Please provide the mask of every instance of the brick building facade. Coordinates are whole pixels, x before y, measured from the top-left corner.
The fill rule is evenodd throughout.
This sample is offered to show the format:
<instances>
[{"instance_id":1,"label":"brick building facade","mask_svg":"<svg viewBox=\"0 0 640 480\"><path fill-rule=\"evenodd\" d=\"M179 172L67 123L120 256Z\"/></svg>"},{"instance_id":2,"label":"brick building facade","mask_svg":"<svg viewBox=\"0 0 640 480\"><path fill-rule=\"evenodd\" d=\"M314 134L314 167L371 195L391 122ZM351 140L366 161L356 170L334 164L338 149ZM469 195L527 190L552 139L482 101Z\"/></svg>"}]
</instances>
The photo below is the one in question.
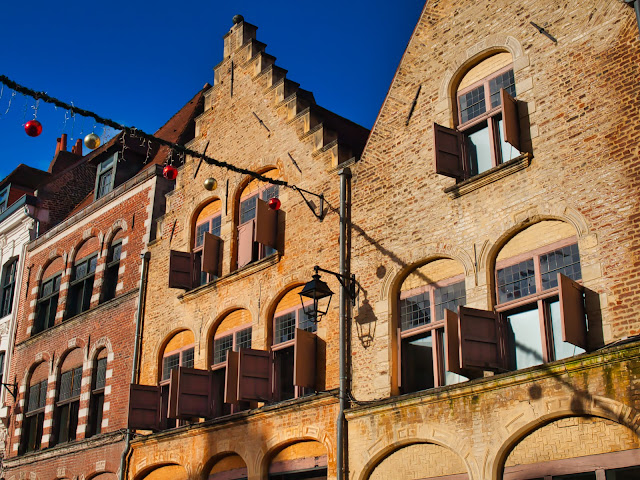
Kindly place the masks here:
<instances>
[{"instance_id":1,"label":"brick building facade","mask_svg":"<svg viewBox=\"0 0 640 480\"><path fill-rule=\"evenodd\" d=\"M125 445L129 384L131 380L136 321L143 268L142 254L155 233L155 221L164 212L165 196L175 183L163 177L161 164L168 160L167 151L154 145L140 145L140 140L121 135L83 157L79 143L72 154L66 151L64 136L49 170L49 177L39 186L35 211L45 212L38 236L27 245L24 272L18 291L22 297L17 312L17 327L10 375L18 382L17 402L8 402L12 413L4 463L4 478L87 478L116 479ZM167 140L185 142L193 137L193 119L203 110L201 91L155 134Z\"/></svg>"}]
</instances>

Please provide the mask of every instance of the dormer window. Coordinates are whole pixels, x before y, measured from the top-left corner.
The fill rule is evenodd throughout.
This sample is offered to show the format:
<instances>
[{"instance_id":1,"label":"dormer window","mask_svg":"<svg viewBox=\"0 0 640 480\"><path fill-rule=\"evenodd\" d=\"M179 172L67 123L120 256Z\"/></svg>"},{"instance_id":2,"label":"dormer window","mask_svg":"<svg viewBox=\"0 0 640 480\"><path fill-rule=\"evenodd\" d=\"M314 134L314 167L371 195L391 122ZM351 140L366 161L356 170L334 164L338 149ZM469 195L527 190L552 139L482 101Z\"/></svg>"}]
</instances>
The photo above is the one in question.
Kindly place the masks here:
<instances>
[{"instance_id":1,"label":"dormer window","mask_svg":"<svg viewBox=\"0 0 640 480\"><path fill-rule=\"evenodd\" d=\"M4 212L7 208L8 206L9 190L10 186L7 186L7 187L0 191L0 213Z\"/></svg>"},{"instance_id":2,"label":"dormer window","mask_svg":"<svg viewBox=\"0 0 640 480\"><path fill-rule=\"evenodd\" d=\"M116 153L100 163L98 167L96 178L96 187L95 196L96 200L104 196L113 190L115 178L115 172L118 154Z\"/></svg>"}]
</instances>

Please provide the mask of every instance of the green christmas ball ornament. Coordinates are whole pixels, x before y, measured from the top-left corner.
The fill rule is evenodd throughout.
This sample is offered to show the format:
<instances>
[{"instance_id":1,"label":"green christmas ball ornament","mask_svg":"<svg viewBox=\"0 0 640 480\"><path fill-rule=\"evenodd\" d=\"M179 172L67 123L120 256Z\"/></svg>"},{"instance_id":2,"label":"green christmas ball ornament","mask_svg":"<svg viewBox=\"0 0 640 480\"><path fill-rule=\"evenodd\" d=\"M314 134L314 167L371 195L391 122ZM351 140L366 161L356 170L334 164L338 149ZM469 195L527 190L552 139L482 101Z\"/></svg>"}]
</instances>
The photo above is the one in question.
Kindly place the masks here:
<instances>
[{"instance_id":1,"label":"green christmas ball ornament","mask_svg":"<svg viewBox=\"0 0 640 480\"><path fill-rule=\"evenodd\" d=\"M209 177L204 182L204 188L209 191L211 191L217 188L217 182L215 178Z\"/></svg>"},{"instance_id":2,"label":"green christmas ball ornament","mask_svg":"<svg viewBox=\"0 0 640 480\"><path fill-rule=\"evenodd\" d=\"M88 148L92 150L98 148L100 145L100 140L99 136L94 133L89 133L91 134L86 135L84 139L84 145Z\"/></svg>"}]
</instances>

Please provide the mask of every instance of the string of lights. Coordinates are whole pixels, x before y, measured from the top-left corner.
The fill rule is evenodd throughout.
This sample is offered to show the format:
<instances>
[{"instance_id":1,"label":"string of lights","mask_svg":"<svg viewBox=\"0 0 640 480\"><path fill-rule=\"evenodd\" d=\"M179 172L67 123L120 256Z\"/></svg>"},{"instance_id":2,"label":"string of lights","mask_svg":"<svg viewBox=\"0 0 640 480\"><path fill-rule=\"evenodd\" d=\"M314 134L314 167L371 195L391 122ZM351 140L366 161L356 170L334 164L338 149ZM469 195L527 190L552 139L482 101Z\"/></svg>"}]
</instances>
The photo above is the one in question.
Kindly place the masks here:
<instances>
[{"instance_id":1,"label":"string of lights","mask_svg":"<svg viewBox=\"0 0 640 480\"><path fill-rule=\"evenodd\" d=\"M213 158L179 144L171 142L147 133L135 127L129 127L118 123L110 119L101 116L91 111L80 108L49 95L45 92L39 92L17 83L4 75L0 75L0 83L6 86L13 91L11 99L18 92L25 96L33 97L36 101L42 100L44 102L52 104L57 107L61 107L69 112L75 123L75 115L78 114L85 117L92 117L96 122L123 132L131 136L145 139L169 147L172 151L174 150L182 156L187 155L197 158L203 159L206 163L238 173L250 176L263 182L290 188L294 190L300 190L296 187L283 180L270 178L249 169L244 168L222 161ZM65 113L65 126L67 118Z\"/></svg>"}]
</instances>

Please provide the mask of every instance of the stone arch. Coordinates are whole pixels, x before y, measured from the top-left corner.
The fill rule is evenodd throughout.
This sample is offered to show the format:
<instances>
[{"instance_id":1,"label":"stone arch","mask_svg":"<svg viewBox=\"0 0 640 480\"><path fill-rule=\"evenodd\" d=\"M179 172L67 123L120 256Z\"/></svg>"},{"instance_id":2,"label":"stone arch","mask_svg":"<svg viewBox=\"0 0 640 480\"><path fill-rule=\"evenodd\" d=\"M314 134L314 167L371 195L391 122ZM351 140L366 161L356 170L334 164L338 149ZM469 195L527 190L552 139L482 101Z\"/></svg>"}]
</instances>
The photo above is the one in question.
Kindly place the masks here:
<instances>
[{"instance_id":1,"label":"stone arch","mask_svg":"<svg viewBox=\"0 0 640 480\"><path fill-rule=\"evenodd\" d=\"M50 267L60 259L60 268L59 272L64 273L66 269L67 258L67 254L61 253L60 254L59 249L55 249L51 252L50 252L48 260L40 266L36 274L36 283L39 288L41 286L42 280L46 278L45 273L47 274ZM56 272L58 271L56 267ZM53 273L53 270L50 271Z\"/></svg>"},{"instance_id":2,"label":"stone arch","mask_svg":"<svg viewBox=\"0 0 640 480\"><path fill-rule=\"evenodd\" d=\"M118 475L114 472L108 471L97 471L99 472L94 472L90 474L85 477L86 480L116 480Z\"/></svg>"},{"instance_id":3,"label":"stone arch","mask_svg":"<svg viewBox=\"0 0 640 480\"><path fill-rule=\"evenodd\" d=\"M220 314L216 315L213 321L209 322L205 328L206 336L206 343L205 356L207 364L211 364L213 360L213 354L214 338L220 326L233 312L246 311L251 318L251 322L252 330L255 325L255 321L256 317L250 308L243 307L235 305L235 306L225 308Z\"/></svg>"},{"instance_id":4,"label":"stone arch","mask_svg":"<svg viewBox=\"0 0 640 480\"><path fill-rule=\"evenodd\" d=\"M415 435L411 435L401 439L397 438L392 439L383 446L370 455L368 460L364 465L359 473L354 476L359 480L368 480L376 468L388 457L406 447L422 444L430 444L440 446L457 455L464 465L469 478L479 478L478 473L477 463L473 457L470 448L462 444L463 440L458 438L451 432L440 431L423 424L416 427Z\"/></svg>"},{"instance_id":5,"label":"stone arch","mask_svg":"<svg viewBox=\"0 0 640 480\"><path fill-rule=\"evenodd\" d=\"M161 378L162 372L162 360L167 347L172 340L178 335L182 333L186 332L190 333L195 345L196 341L196 336L194 332L191 328L185 326L174 328L174 329L162 338L162 339L157 345L156 356L155 354L158 382Z\"/></svg>"},{"instance_id":6,"label":"stone arch","mask_svg":"<svg viewBox=\"0 0 640 480\"><path fill-rule=\"evenodd\" d=\"M224 201L221 196L213 195L209 192L206 191L198 197L195 202L197 206L193 209L189 225L189 236L188 240L189 244L189 249L192 249L195 243L196 233L196 227L199 216L206 207L217 201L220 201L220 207L221 217L224 206Z\"/></svg>"},{"instance_id":7,"label":"stone arch","mask_svg":"<svg viewBox=\"0 0 640 480\"><path fill-rule=\"evenodd\" d=\"M91 235L87 237L83 236L83 239L76 245L72 248L69 254L69 259L68 266L71 267L75 263L77 259L81 259L92 252L97 252L100 256L102 234L92 227L91 231Z\"/></svg>"},{"instance_id":8,"label":"stone arch","mask_svg":"<svg viewBox=\"0 0 640 480\"><path fill-rule=\"evenodd\" d=\"M113 355L113 348L110 339L107 337L101 337L92 344L89 350L87 357L90 362L94 361L101 350L106 349L108 357Z\"/></svg>"},{"instance_id":9,"label":"stone arch","mask_svg":"<svg viewBox=\"0 0 640 480\"><path fill-rule=\"evenodd\" d=\"M117 219L113 224L107 231L104 235L103 250L107 250L113 241L116 235L120 232L124 232L128 231L128 226L126 220L122 219Z\"/></svg>"},{"instance_id":10,"label":"stone arch","mask_svg":"<svg viewBox=\"0 0 640 480\"><path fill-rule=\"evenodd\" d=\"M134 480L141 480L145 479L152 480L156 479L153 477L162 478L171 478L174 480L187 480L188 476L187 470L184 466L174 462L164 462L149 466L144 468L133 477ZM159 476L166 472L157 473L163 469L167 469L167 475L173 475L169 477ZM174 476L177 474L181 476Z\"/></svg>"},{"instance_id":11,"label":"stone arch","mask_svg":"<svg viewBox=\"0 0 640 480\"><path fill-rule=\"evenodd\" d=\"M304 286L305 282L301 281L292 281L287 282L286 286L285 286L276 291L277 292L265 301L267 307L265 310L265 315L267 331L267 344L271 346L272 340L273 330L271 326L276 311L282 299L290 292L299 287Z\"/></svg>"},{"instance_id":12,"label":"stone arch","mask_svg":"<svg viewBox=\"0 0 640 480\"><path fill-rule=\"evenodd\" d=\"M462 77L472 66L497 53L504 52L509 52L512 56L514 67L514 73L529 65L529 56L524 54L524 50L520 42L514 37L503 34L487 35L487 37L461 52L450 61L450 65L445 72L439 90L439 102L448 101L450 109L453 105L452 102L457 84Z\"/></svg>"},{"instance_id":13,"label":"stone arch","mask_svg":"<svg viewBox=\"0 0 640 480\"><path fill-rule=\"evenodd\" d=\"M223 450L225 451L218 452L213 455L205 462L201 465L197 474L195 478L200 478L203 480L207 480L211 474L211 470L220 462L231 457L239 457L244 463L246 469L249 469L245 458L237 451L227 450Z\"/></svg>"},{"instance_id":14,"label":"stone arch","mask_svg":"<svg viewBox=\"0 0 640 480\"><path fill-rule=\"evenodd\" d=\"M492 480L501 480L504 465L511 451L530 433L551 423L565 418L590 416L609 420L624 426L640 437L640 412L631 407L611 398L599 396L584 395L580 401L576 401L575 395L557 399L552 403L547 404L537 412L532 409L528 409L520 414L520 423L510 432L503 432L503 437L499 447L488 455L485 465L485 478ZM551 410L552 405L557 408Z\"/></svg>"},{"instance_id":15,"label":"stone arch","mask_svg":"<svg viewBox=\"0 0 640 480\"><path fill-rule=\"evenodd\" d=\"M266 441L266 444L257 456L255 457L253 466L254 472L258 473L259 478L268 478L269 467L274 457L282 450L293 445L305 442L317 442L323 446L326 452L328 464L333 464L335 452L329 436L325 433L321 432L315 427L306 427L299 431L298 429L290 432L280 432Z\"/></svg>"},{"instance_id":16,"label":"stone arch","mask_svg":"<svg viewBox=\"0 0 640 480\"><path fill-rule=\"evenodd\" d=\"M69 345L65 349L54 361L53 371L57 378L59 375L59 371L62 366L70 354L76 350L80 350L82 357L82 364L86 363L87 359L87 350L84 342L78 344L74 343Z\"/></svg>"},{"instance_id":17,"label":"stone arch","mask_svg":"<svg viewBox=\"0 0 640 480\"><path fill-rule=\"evenodd\" d=\"M41 364L46 363L48 364L48 369L47 376L51 376L53 366L51 362L51 358L49 354L45 352L41 352L35 356L34 362L30 365L26 367L21 381L20 386L26 388L29 384L33 373Z\"/></svg>"},{"instance_id":18,"label":"stone arch","mask_svg":"<svg viewBox=\"0 0 640 480\"><path fill-rule=\"evenodd\" d=\"M504 224L495 229L503 232L500 236L493 241L485 241L482 247L478 253L478 270L485 272L487 285L492 285L493 281L493 270L495 266L495 261L503 247L518 234L530 227L541 222L550 220L560 221L570 225L574 228L579 243L590 235L588 225L585 219L578 211L571 207L565 205L552 209L539 209L534 207L523 216L514 222L506 218Z\"/></svg>"}]
</instances>

